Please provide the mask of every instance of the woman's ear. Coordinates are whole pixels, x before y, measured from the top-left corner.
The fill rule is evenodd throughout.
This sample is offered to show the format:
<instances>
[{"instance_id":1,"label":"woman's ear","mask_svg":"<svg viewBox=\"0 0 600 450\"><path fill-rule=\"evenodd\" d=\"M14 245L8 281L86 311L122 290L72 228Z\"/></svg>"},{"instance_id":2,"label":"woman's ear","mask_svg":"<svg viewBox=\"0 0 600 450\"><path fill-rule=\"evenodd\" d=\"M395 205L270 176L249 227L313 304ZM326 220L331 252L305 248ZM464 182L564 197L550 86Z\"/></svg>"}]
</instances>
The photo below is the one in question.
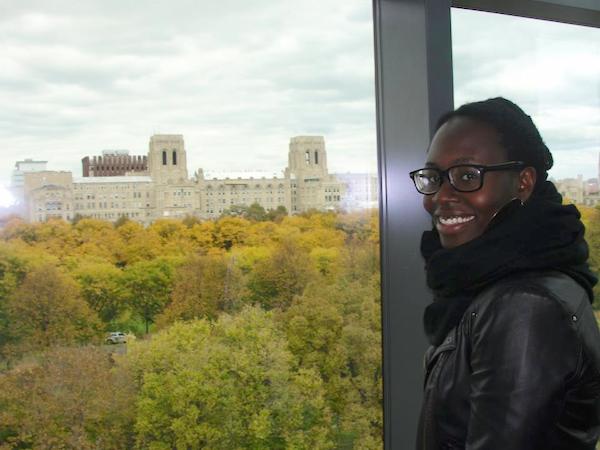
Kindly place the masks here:
<instances>
[{"instance_id":1,"label":"woman's ear","mask_svg":"<svg viewBox=\"0 0 600 450\"><path fill-rule=\"evenodd\" d=\"M519 184L517 197L521 200L522 203L526 202L529 198L533 192L536 183L537 177L535 168L531 167L526 167L520 172L519 177Z\"/></svg>"}]
</instances>

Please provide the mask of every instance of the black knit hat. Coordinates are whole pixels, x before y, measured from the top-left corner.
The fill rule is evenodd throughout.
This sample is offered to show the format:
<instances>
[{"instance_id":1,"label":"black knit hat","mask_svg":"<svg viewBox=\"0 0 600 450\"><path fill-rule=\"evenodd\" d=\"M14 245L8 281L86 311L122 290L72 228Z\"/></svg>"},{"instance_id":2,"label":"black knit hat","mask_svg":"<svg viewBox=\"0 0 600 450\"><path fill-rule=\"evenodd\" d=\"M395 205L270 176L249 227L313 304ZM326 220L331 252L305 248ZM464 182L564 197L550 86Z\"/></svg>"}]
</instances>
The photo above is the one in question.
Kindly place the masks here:
<instances>
[{"instance_id":1,"label":"black knit hat","mask_svg":"<svg viewBox=\"0 0 600 450\"><path fill-rule=\"evenodd\" d=\"M525 162L527 166L535 168L537 175L535 191L539 189L547 178L547 172L553 165L553 158L551 152L545 144L537 128L530 117L516 104L502 97L497 97L482 101L464 104L457 109L447 113L441 117L437 124L436 130L451 119L455 117L466 117L481 121L493 127L500 136L501 145L506 149L508 160Z\"/></svg>"}]
</instances>

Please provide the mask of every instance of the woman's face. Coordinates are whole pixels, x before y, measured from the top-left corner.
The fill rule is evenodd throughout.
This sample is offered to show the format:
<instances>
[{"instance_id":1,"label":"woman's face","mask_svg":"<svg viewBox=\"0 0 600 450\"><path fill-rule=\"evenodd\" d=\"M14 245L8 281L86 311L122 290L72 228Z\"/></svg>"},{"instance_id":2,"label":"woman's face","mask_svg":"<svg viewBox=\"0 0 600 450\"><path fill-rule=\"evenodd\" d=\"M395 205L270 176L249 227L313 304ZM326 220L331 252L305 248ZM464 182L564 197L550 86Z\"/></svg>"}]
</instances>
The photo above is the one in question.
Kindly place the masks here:
<instances>
[{"instance_id":1,"label":"woman's face","mask_svg":"<svg viewBox=\"0 0 600 450\"><path fill-rule=\"evenodd\" d=\"M431 214L434 225L438 230L442 246L446 248L454 248L480 236L498 211L515 197L520 197L519 192L522 188L518 171L506 171L485 172L482 189L472 192L460 192L455 190L445 178L438 193L424 196L424 207ZM496 130L484 123L467 118L455 117L446 122L435 134L429 149L426 166L444 170L454 165L463 164L475 164L488 165L507 162L506 150L500 145L500 138Z\"/></svg>"}]
</instances>

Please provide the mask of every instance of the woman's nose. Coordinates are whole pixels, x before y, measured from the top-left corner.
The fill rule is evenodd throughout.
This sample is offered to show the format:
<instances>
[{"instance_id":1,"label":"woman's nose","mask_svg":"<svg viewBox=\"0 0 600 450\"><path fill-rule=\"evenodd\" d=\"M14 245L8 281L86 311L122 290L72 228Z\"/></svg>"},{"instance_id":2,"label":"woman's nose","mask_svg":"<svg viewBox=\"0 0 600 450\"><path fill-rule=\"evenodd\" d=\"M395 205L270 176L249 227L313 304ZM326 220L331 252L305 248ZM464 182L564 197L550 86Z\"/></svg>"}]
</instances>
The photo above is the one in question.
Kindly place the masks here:
<instances>
[{"instance_id":1,"label":"woman's nose","mask_svg":"<svg viewBox=\"0 0 600 450\"><path fill-rule=\"evenodd\" d=\"M439 190L433 195L433 200L438 203L453 202L457 201L458 197L458 193L452 186L447 178L442 181L442 183Z\"/></svg>"}]
</instances>

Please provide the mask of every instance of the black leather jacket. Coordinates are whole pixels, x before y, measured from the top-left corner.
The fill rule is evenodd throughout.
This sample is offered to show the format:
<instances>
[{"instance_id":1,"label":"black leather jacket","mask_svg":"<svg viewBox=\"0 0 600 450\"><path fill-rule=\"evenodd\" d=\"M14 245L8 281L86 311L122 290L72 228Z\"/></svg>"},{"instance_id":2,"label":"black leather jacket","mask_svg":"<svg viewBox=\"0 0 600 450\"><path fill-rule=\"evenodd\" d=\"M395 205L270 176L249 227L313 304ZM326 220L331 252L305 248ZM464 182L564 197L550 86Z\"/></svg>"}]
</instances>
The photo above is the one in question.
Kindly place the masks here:
<instances>
[{"instance_id":1,"label":"black leather jacket","mask_svg":"<svg viewBox=\"0 0 600 450\"><path fill-rule=\"evenodd\" d=\"M425 358L425 373L424 399L417 441L417 450L450 449L493 450L594 450L600 434L600 333L586 293L582 287L567 275L558 272L546 271L507 277L484 290L471 303L458 326L452 330L442 344L427 351Z\"/></svg>"}]
</instances>

